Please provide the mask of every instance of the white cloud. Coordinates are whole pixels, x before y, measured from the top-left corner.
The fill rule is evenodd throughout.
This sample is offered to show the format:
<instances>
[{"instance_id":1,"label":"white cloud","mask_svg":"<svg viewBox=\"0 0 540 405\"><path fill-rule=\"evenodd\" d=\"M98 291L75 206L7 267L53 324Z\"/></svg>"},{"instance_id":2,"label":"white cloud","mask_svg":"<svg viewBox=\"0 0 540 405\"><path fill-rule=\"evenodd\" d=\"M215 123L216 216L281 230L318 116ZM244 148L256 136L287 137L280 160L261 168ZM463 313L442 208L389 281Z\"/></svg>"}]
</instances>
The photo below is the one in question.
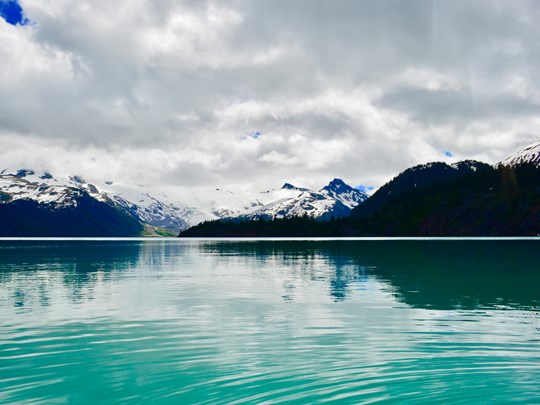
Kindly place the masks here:
<instances>
[{"instance_id":1,"label":"white cloud","mask_svg":"<svg viewBox=\"0 0 540 405\"><path fill-rule=\"evenodd\" d=\"M499 2L495 0L463 1L322 1L171 0L151 1L23 0L19 1L32 24L22 27L0 22L0 147L0 158L4 166L41 167L90 178L113 177L117 180L170 185L214 185L268 189L289 181L318 188L333 177L341 177L353 184L379 185L405 168L431 160L444 160L443 151L452 150L455 159L480 158L494 163L540 137L540 53L538 19L540 13L534 1ZM248 136L257 130L263 134L256 139Z\"/></svg>"}]
</instances>

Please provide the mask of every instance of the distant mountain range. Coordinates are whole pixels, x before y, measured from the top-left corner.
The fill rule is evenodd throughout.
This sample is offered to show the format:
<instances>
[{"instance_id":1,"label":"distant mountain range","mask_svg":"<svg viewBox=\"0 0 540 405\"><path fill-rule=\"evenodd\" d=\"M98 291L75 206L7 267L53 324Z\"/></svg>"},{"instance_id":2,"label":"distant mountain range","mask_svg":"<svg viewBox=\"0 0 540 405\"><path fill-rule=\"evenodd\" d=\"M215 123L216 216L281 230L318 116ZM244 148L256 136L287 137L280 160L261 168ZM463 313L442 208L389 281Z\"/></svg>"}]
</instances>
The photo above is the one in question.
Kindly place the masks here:
<instances>
[{"instance_id":1,"label":"distant mountain range","mask_svg":"<svg viewBox=\"0 0 540 405\"><path fill-rule=\"evenodd\" d=\"M366 194L347 185L339 179L335 179L319 191L295 187L287 183L280 189L257 193L237 192L218 189L210 190L191 198L192 206L174 200L164 193L151 187L123 185L108 181L98 185L89 183L79 176L58 177L48 173L25 169L6 170L0 171L0 236L175 236L180 232L203 221L224 218L241 220L282 218L307 215L322 220L347 216L354 207L368 198Z\"/></svg>"},{"instance_id":2,"label":"distant mountain range","mask_svg":"<svg viewBox=\"0 0 540 405\"><path fill-rule=\"evenodd\" d=\"M200 236L224 237L229 236L275 237L286 236L505 236L536 236L540 234L540 143L535 143L494 166L475 161L467 160L450 165L440 162L419 165L404 171L380 188L370 197L352 209L349 216L324 223L300 217L269 221L235 221L225 220L202 223L181 233L181 237Z\"/></svg>"}]
</instances>

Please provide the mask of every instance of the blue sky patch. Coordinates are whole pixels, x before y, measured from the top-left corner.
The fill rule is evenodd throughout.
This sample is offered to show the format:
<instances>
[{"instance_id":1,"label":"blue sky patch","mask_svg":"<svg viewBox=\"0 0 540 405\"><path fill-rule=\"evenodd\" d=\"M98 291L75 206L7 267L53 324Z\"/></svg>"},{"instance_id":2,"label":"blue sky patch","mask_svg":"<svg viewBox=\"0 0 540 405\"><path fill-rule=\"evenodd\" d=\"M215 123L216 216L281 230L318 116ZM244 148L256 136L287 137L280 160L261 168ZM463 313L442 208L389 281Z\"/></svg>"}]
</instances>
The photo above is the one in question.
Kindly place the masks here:
<instances>
[{"instance_id":1,"label":"blue sky patch","mask_svg":"<svg viewBox=\"0 0 540 405\"><path fill-rule=\"evenodd\" d=\"M255 131L248 133L241 136L242 141L243 140L246 140L250 138L255 139L259 139L262 135L263 134L259 131Z\"/></svg>"},{"instance_id":2,"label":"blue sky patch","mask_svg":"<svg viewBox=\"0 0 540 405\"><path fill-rule=\"evenodd\" d=\"M448 151L444 151L444 155L448 157L453 157L454 155L452 152L447 150Z\"/></svg>"},{"instance_id":3,"label":"blue sky patch","mask_svg":"<svg viewBox=\"0 0 540 405\"><path fill-rule=\"evenodd\" d=\"M10 24L15 25L25 25L29 23L29 21L24 15L24 13L21 7L16 0L12 0L4 1L0 0L0 15L4 20Z\"/></svg>"},{"instance_id":4,"label":"blue sky patch","mask_svg":"<svg viewBox=\"0 0 540 405\"><path fill-rule=\"evenodd\" d=\"M374 187L370 186L359 185L355 188L365 193L371 193L369 192L373 191Z\"/></svg>"}]
</instances>

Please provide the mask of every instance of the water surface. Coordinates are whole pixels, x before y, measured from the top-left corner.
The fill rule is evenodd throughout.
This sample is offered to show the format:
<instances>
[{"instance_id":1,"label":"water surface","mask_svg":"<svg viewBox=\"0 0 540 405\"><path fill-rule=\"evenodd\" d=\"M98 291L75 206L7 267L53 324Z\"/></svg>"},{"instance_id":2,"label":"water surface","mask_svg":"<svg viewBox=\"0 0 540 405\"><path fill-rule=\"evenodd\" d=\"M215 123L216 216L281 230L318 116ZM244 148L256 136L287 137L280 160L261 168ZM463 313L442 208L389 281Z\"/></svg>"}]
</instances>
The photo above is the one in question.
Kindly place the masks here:
<instances>
[{"instance_id":1,"label":"water surface","mask_svg":"<svg viewBox=\"0 0 540 405\"><path fill-rule=\"evenodd\" d=\"M537 266L539 242L532 240L445 241L437 240L409 241L201 241L179 240L111 241L0 241L0 403L288 403L342 402L347 403L540 403L540 273Z\"/></svg>"}]
</instances>

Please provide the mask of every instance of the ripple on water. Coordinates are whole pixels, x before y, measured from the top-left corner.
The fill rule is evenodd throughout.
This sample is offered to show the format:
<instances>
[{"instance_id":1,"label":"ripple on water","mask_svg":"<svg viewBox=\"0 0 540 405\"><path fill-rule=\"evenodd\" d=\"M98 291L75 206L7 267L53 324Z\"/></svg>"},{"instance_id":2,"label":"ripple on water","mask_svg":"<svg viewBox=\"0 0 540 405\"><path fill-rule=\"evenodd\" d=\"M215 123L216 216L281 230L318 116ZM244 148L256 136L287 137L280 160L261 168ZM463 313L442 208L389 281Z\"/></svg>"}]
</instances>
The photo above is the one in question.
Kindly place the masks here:
<instances>
[{"instance_id":1,"label":"ripple on water","mask_svg":"<svg viewBox=\"0 0 540 405\"><path fill-rule=\"evenodd\" d=\"M501 339L500 333L436 332L391 333L377 336L362 335L357 328L308 328L286 332L268 334L251 324L244 330L223 329L222 335L216 330L201 329L173 320L166 322L120 322L112 319L109 323L89 324L65 324L61 327L19 331L4 337L0 352L0 384L3 402L28 400L47 401L82 397L107 401L90 387L81 386L81 380L86 378L105 392L117 392L120 398L138 400L157 398L204 403L303 403L340 401L349 402L378 402L390 399L413 403L451 400L457 402L483 401L493 395L500 399L506 394L517 400L515 389L520 386L523 399L527 398L526 392L538 392L533 376L540 377L537 346L525 341L496 342ZM373 326L366 331L370 334L375 332Z\"/></svg>"},{"instance_id":2,"label":"ripple on water","mask_svg":"<svg viewBox=\"0 0 540 405\"><path fill-rule=\"evenodd\" d=\"M540 402L540 318L532 295L516 301L516 287L526 289L527 284L509 283L511 290L498 289L496 299L491 294L472 296L470 292L486 279L471 280L469 271L444 282L454 286L451 296L442 296L438 285L430 297L432 274L419 267L425 264L414 256L403 274L390 256L396 249L383 249L382 254L352 247L339 252L340 246L325 251L321 244L282 249L276 245L222 246L218 244L192 244L187 245L159 244L123 246L123 253L109 246L110 261L102 257L103 248L86 247L82 255L55 247L56 259L47 256L42 247L36 260L26 249L22 274L12 265L0 271L0 403L132 403L155 402L217 404L348 402L352 403L433 403ZM34 278L32 270L41 259L51 266L40 266ZM457 287L467 285L463 294Z\"/></svg>"}]
</instances>

